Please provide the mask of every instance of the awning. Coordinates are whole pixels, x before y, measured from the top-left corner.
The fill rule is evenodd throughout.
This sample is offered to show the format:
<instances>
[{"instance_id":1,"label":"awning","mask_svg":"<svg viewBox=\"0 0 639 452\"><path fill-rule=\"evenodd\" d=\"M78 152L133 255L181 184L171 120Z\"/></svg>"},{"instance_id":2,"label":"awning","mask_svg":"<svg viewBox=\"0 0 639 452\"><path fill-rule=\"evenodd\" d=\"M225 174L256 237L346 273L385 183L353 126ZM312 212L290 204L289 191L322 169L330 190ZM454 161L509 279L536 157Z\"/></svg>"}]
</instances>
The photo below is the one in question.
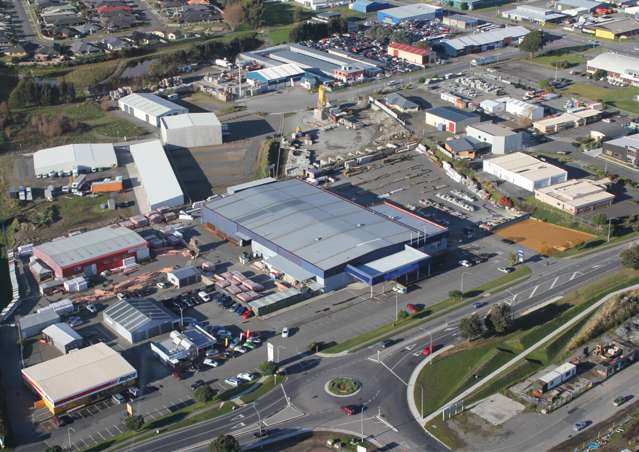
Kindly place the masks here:
<instances>
[{"instance_id":1,"label":"awning","mask_svg":"<svg viewBox=\"0 0 639 452\"><path fill-rule=\"evenodd\" d=\"M411 272L418 270L421 263L431 258L429 255L405 244L405 250L396 253L359 266L347 265L345 271L349 274L357 279L370 285L373 285L383 281L393 280Z\"/></svg>"},{"instance_id":2,"label":"awning","mask_svg":"<svg viewBox=\"0 0 639 452\"><path fill-rule=\"evenodd\" d=\"M302 282L314 278L316 275L297 265L285 258L279 255L276 255L263 260L268 265L296 280Z\"/></svg>"}]
</instances>

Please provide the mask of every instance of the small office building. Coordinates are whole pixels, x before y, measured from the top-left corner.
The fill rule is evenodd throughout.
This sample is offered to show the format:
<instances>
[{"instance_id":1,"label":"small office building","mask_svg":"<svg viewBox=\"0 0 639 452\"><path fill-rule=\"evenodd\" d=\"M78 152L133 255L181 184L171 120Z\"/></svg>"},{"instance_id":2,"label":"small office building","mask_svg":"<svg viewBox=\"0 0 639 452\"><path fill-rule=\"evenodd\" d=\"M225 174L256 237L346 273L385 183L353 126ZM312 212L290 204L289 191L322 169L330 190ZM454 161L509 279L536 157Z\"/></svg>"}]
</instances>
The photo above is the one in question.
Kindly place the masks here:
<instances>
[{"instance_id":1,"label":"small office building","mask_svg":"<svg viewBox=\"0 0 639 452\"><path fill-rule=\"evenodd\" d=\"M404 60L412 64L423 66L431 62L431 51L428 49L417 47L402 43L392 42L387 46L387 55Z\"/></svg>"},{"instance_id":2,"label":"small office building","mask_svg":"<svg viewBox=\"0 0 639 452\"><path fill-rule=\"evenodd\" d=\"M613 158L622 162L628 163L634 166L639 166L639 134L634 134L603 142L602 150L605 155Z\"/></svg>"},{"instance_id":3,"label":"small office building","mask_svg":"<svg viewBox=\"0 0 639 452\"><path fill-rule=\"evenodd\" d=\"M466 134L470 137L474 138L479 141L490 145L490 151L494 154L505 154L519 150L523 147L523 134L520 132L515 132L511 129L489 122L480 122L466 127Z\"/></svg>"},{"instance_id":4,"label":"small office building","mask_svg":"<svg viewBox=\"0 0 639 452\"><path fill-rule=\"evenodd\" d=\"M552 117L540 120L533 123L533 128L539 132L545 134L553 134L565 129L581 127L590 123L597 121L601 115L601 111L592 109L584 109L580 111L568 112Z\"/></svg>"},{"instance_id":5,"label":"small office building","mask_svg":"<svg viewBox=\"0 0 639 452\"><path fill-rule=\"evenodd\" d=\"M564 211L572 215L576 215L601 208L610 207L614 200L615 196L607 192L606 187L611 181L607 179L596 181L585 179L576 180L572 179L565 182L542 188L535 190L535 198L553 207Z\"/></svg>"}]
</instances>

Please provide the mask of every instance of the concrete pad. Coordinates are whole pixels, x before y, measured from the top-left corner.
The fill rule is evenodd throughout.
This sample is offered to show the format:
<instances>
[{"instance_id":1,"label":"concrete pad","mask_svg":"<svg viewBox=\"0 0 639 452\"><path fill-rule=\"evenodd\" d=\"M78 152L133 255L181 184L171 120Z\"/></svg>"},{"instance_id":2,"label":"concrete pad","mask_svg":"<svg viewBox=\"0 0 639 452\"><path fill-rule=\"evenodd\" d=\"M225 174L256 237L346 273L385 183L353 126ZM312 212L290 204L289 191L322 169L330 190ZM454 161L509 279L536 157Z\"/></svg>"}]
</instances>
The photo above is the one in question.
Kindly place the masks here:
<instances>
[{"instance_id":1,"label":"concrete pad","mask_svg":"<svg viewBox=\"0 0 639 452\"><path fill-rule=\"evenodd\" d=\"M522 412L524 411L525 406L499 393L497 393L489 397L471 409L470 411L479 416L488 422L494 425L500 425Z\"/></svg>"}]
</instances>

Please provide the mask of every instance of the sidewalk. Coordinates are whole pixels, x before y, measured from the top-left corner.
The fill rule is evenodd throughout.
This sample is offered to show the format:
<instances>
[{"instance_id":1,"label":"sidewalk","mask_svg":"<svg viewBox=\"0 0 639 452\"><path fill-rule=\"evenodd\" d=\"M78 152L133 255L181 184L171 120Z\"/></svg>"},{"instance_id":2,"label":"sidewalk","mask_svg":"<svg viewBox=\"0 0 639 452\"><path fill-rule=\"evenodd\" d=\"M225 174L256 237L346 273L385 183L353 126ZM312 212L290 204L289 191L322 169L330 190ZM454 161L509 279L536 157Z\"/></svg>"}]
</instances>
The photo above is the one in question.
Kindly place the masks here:
<instances>
[{"instance_id":1,"label":"sidewalk","mask_svg":"<svg viewBox=\"0 0 639 452\"><path fill-rule=\"evenodd\" d=\"M415 412L411 409L416 420L420 425L433 419L441 413L445 407L457 402L465 398L486 384L495 377L525 358L529 354L565 331L597 309L607 301L619 294L629 291L639 289L639 283L619 290L607 295L577 315L547 336L536 343L499 368L494 371L472 386L436 410L425 418L421 418L421 416L415 416ZM423 366L418 366L411 376L411 381L419 375L419 372ZM410 407L411 401L409 396L409 405Z\"/></svg>"}]
</instances>

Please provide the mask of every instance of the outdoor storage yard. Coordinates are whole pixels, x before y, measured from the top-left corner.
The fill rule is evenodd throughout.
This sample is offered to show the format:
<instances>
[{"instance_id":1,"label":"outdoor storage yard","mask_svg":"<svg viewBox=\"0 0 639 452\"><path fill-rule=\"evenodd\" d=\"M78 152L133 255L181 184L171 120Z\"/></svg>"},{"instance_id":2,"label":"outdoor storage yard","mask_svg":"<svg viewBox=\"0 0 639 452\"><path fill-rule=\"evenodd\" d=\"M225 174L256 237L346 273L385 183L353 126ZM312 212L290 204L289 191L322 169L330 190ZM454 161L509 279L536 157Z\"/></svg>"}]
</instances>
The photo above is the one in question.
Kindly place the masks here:
<instances>
[{"instance_id":1,"label":"outdoor storage yard","mask_svg":"<svg viewBox=\"0 0 639 452\"><path fill-rule=\"evenodd\" d=\"M544 222L532 218L497 229L496 234L503 238L517 243L545 255L553 255L567 250L594 238L593 235Z\"/></svg>"}]
</instances>

